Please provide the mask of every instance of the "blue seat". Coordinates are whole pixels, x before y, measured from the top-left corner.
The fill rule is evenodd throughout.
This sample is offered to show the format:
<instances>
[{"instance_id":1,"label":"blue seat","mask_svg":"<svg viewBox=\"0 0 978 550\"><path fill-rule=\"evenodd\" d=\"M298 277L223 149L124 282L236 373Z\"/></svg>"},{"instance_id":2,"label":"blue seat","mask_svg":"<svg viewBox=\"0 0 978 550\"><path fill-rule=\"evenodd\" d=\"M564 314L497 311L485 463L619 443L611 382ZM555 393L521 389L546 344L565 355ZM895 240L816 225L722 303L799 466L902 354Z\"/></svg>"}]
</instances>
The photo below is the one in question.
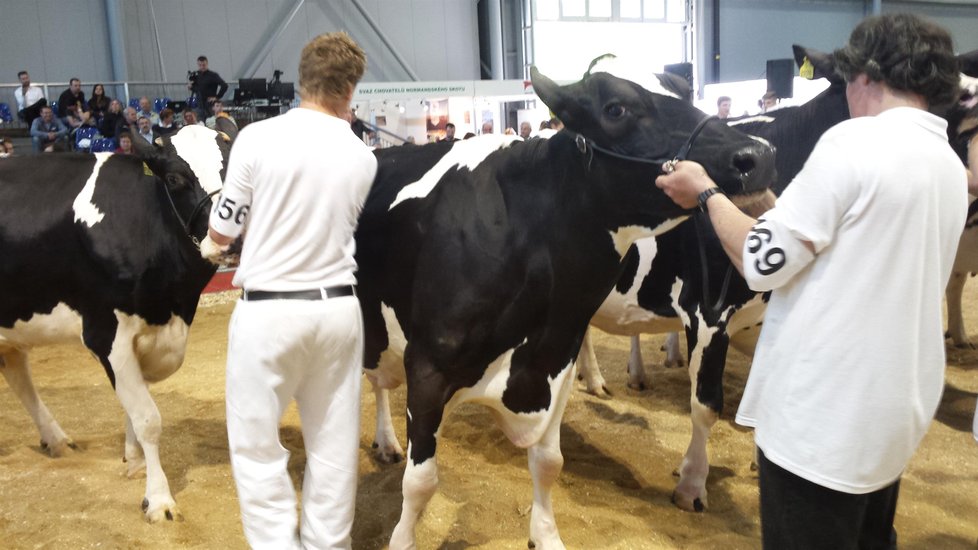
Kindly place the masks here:
<instances>
[{"instance_id":1,"label":"blue seat","mask_svg":"<svg viewBox=\"0 0 978 550\"><path fill-rule=\"evenodd\" d=\"M78 151L91 151L97 132L96 128L89 126L84 126L79 128L75 132L75 149Z\"/></svg>"},{"instance_id":2,"label":"blue seat","mask_svg":"<svg viewBox=\"0 0 978 550\"><path fill-rule=\"evenodd\" d=\"M139 98L131 98L129 101L129 107L131 107L137 110L138 111L140 106L139 105Z\"/></svg>"},{"instance_id":3,"label":"blue seat","mask_svg":"<svg viewBox=\"0 0 978 550\"><path fill-rule=\"evenodd\" d=\"M12 113L8 104L4 103L0 103L0 122L5 123L12 123L13 119Z\"/></svg>"},{"instance_id":4,"label":"blue seat","mask_svg":"<svg viewBox=\"0 0 978 550\"><path fill-rule=\"evenodd\" d=\"M192 109L197 109L199 106L199 101L197 96L195 95L191 95L193 96L188 97L186 101L188 107Z\"/></svg>"},{"instance_id":5,"label":"blue seat","mask_svg":"<svg viewBox=\"0 0 978 550\"><path fill-rule=\"evenodd\" d=\"M99 152L110 152L114 151L118 147L114 138L96 138L93 142L91 151L94 153Z\"/></svg>"},{"instance_id":6,"label":"blue seat","mask_svg":"<svg viewBox=\"0 0 978 550\"><path fill-rule=\"evenodd\" d=\"M49 105L53 112L55 117L59 116L58 115L58 102L56 101L52 101Z\"/></svg>"},{"instance_id":7,"label":"blue seat","mask_svg":"<svg viewBox=\"0 0 978 550\"><path fill-rule=\"evenodd\" d=\"M153 109L157 114L167 107L167 106L170 101L170 99L166 97L156 98L154 101Z\"/></svg>"}]
</instances>

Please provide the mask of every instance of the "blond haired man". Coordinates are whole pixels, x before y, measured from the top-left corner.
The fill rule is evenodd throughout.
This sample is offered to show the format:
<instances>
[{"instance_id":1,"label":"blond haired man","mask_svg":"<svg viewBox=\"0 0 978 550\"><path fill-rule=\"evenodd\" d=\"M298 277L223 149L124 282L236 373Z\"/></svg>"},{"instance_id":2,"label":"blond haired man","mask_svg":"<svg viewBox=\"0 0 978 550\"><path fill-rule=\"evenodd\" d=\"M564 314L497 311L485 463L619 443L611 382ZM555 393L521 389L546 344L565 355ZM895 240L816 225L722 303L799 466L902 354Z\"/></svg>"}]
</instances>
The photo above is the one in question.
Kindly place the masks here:
<instances>
[{"instance_id":1,"label":"blond haired man","mask_svg":"<svg viewBox=\"0 0 978 550\"><path fill-rule=\"evenodd\" d=\"M231 152L225 185L210 218L210 232L200 248L203 256L212 260L221 256L233 239L247 232L233 284L244 289L230 321L227 363L226 399L229 446L246 539L255 549L322 548L350 548L357 482L360 392L363 334L360 306L355 294L354 230L377 168L376 160L366 146L351 133L343 115L349 112L353 90L365 70L365 53L343 32L319 35L303 48L299 69L301 104L286 114L249 125L239 134ZM300 413L306 460L298 533L295 492L287 469L289 455L279 440L279 422L287 406L295 398Z\"/></svg>"}]
</instances>

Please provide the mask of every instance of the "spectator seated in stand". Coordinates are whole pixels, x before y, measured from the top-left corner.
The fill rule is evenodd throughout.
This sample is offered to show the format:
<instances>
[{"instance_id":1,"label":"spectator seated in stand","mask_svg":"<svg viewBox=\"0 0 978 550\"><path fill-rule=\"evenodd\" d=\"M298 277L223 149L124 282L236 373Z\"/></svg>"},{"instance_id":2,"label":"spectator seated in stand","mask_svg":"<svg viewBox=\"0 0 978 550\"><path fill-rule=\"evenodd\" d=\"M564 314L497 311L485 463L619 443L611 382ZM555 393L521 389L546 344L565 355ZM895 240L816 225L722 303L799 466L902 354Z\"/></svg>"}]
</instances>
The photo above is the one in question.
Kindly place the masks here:
<instances>
[{"instance_id":1,"label":"spectator seated in stand","mask_svg":"<svg viewBox=\"0 0 978 550\"><path fill-rule=\"evenodd\" d=\"M40 110L40 117L35 118L31 126L30 133L32 140L32 148L35 153L42 152L50 152L54 151L56 147L64 151L67 147L66 138L68 130L61 120L55 117L53 111L50 107L46 106Z\"/></svg>"},{"instance_id":2,"label":"spectator seated in stand","mask_svg":"<svg viewBox=\"0 0 978 550\"><path fill-rule=\"evenodd\" d=\"M197 125L204 126L204 123L198 120L196 113L192 110L188 109L182 113L182 122L181 127L188 126Z\"/></svg>"},{"instance_id":3,"label":"spectator seated in stand","mask_svg":"<svg viewBox=\"0 0 978 550\"><path fill-rule=\"evenodd\" d=\"M79 79L74 77L70 79L69 88L62 92L57 102L58 116L70 130L78 128L84 125L90 125L94 124L89 106L81 87L81 83Z\"/></svg>"},{"instance_id":4,"label":"spectator seated in stand","mask_svg":"<svg viewBox=\"0 0 978 550\"><path fill-rule=\"evenodd\" d=\"M137 123L138 119L137 109L130 106L124 109L121 119L116 124L113 136L117 138L119 136L125 133L135 133L138 129Z\"/></svg>"},{"instance_id":5,"label":"spectator seated in stand","mask_svg":"<svg viewBox=\"0 0 978 550\"><path fill-rule=\"evenodd\" d=\"M15 99L17 103L18 117L24 121L30 127L33 121L40 116L40 110L48 104L41 88L36 86L32 86L28 71L19 71L18 76L21 83L21 87L16 88L14 92Z\"/></svg>"},{"instance_id":6,"label":"spectator seated in stand","mask_svg":"<svg viewBox=\"0 0 978 550\"><path fill-rule=\"evenodd\" d=\"M149 119L151 125L155 125L159 124L159 115L152 109L149 97L143 96L138 99L138 108L137 117L145 117Z\"/></svg>"},{"instance_id":7,"label":"spectator seated in stand","mask_svg":"<svg viewBox=\"0 0 978 550\"><path fill-rule=\"evenodd\" d=\"M134 140L135 139L143 139L148 143L152 144L154 141L154 135L152 129L152 125L149 118L142 116L140 116L137 121L137 128L130 132Z\"/></svg>"},{"instance_id":8,"label":"spectator seated in stand","mask_svg":"<svg viewBox=\"0 0 978 550\"><path fill-rule=\"evenodd\" d=\"M88 105L91 115L95 120L97 125L101 124L101 120L108 112L111 104L113 100L106 95L103 84L94 84L92 91L92 96L88 101Z\"/></svg>"},{"instance_id":9,"label":"spectator seated in stand","mask_svg":"<svg viewBox=\"0 0 978 550\"><path fill-rule=\"evenodd\" d=\"M100 117L98 128L103 137L111 138L116 136L116 129L120 122L124 120L124 115L122 111L122 105L120 101L116 99L112 99L109 103L109 105L103 116Z\"/></svg>"},{"instance_id":10,"label":"spectator seated in stand","mask_svg":"<svg viewBox=\"0 0 978 550\"><path fill-rule=\"evenodd\" d=\"M126 133L119 136L118 143L118 148L115 149L114 153L119 154L133 154L132 137L127 133Z\"/></svg>"},{"instance_id":11,"label":"spectator seated in stand","mask_svg":"<svg viewBox=\"0 0 978 550\"><path fill-rule=\"evenodd\" d=\"M160 120L159 124L153 125L154 140L156 138L169 136L176 132L179 128L174 121L175 114L173 110L165 107L160 113Z\"/></svg>"},{"instance_id":12,"label":"spectator seated in stand","mask_svg":"<svg viewBox=\"0 0 978 550\"><path fill-rule=\"evenodd\" d=\"M4 138L0 138L0 158L6 158L14 154L14 146L12 142Z\"/></svg>"}]
</instances>

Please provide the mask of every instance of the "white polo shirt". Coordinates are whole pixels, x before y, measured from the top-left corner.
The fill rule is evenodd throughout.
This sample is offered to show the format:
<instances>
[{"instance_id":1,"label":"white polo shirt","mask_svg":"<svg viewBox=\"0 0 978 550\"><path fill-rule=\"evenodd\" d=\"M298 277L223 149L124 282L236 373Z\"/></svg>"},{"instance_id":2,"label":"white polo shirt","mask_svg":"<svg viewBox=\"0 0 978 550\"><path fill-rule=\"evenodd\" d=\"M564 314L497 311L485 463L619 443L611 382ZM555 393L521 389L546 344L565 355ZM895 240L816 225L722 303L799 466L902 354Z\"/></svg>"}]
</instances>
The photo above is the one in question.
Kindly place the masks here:
<instances>
[{"instance_id":1,"label":"white polo shirt","mask_svg":"<svg viewBox=\"0 0 978 550\"><path fill-rule=\"evenodd\" d=\"M771 461L805 479L837 491L864 495L898 480L933 419L942 394L945 360L941 302L964 224L968 202L965 169L946 141L946 121L919 109L894 108L873 117L862 117L842 122L824 134L802 170L751 233L744 251L745 274L752 289L773 291L736 422L755 427L755 441ZM806 240L814 245L816 256L793 245L791 241Z\"/></svg>"},{"instance_id":2,"label":"white polo shirt","mask_svg":"<svg viewBox=\"0 0 978 550\"><path fill-rule=\"evenodd\" d=\"M359 215L378 167L374 155L352 132L347 121L313 110L298 107L283 115L250 124L240 132L233 146L222 194L210 216L210 226L223 235L234 237L246 232L239 266L233 280L234 285L250 290L291 291L350 284L355 284L354 235Z\"/></svg>"}]
</instances>

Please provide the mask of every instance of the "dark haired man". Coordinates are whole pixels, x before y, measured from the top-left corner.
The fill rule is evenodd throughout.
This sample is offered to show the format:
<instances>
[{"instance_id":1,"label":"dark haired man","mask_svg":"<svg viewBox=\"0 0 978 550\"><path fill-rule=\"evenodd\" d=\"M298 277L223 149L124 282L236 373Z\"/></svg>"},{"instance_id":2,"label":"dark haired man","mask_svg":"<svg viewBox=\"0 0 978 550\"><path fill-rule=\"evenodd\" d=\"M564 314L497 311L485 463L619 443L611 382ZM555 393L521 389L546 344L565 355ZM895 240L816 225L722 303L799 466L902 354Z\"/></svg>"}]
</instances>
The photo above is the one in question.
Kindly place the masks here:
<instances>
[{"instance_id":1,"label":"dark haired man","mask_svg":"<svg viewBox=\"0 0 978 550\"><path fill-rule=\"evenodd\" d=\"M65 124L70 129L77 128L84 124L89 123L91 119L89 107L82 89L80 79L72 77L69 82L69 88L63 91L58 100L58 110L57 115Z\"/></svg>"},{"instance_id":2,"label":"dark haired man","mask_svg":"<svg viewBox=\"0 0 978 550\"><path fill-rule=\"evenodd\" d=\"M197 59L197 65L198 69L195 73L191 73L188 89L198 98L200 112L198 114L202 117L208 116L211 111L211 106L213 102L223 97L228 88L227 84L218 73L209 70L209 62L206 56L201 55Z\"/></svg>"},{"instance_id":3,"label":"dark haired man","mask_svg":"<svg viewBox=\"0 0 978 550\"><path fill-rule=\"evenodd\" d=\"M854 29L846 46L834 53L836 64L848 81L847 98L852 118L825 132L802 169L771 210L756 221L737 210L696 163L680 162L673 173L659 177L656 183L681 206L705 208L727 253L755 291L773 290L753 363L736 422L754 428L760 469L760 510L764 548L896 548L894 522L900 478L935 415L943 388L945 360L941 304L967 211L967 175L947 141L947 123L926 109L953 100L959 78L951 38L943 28L913 15L889 14L865 19Z\"/></svg>"},{"instance_id":4,"label":"dark haired man","mask_svg":"<svg viewBox=\"0 0 978 550\"><path fill-rule=\"evenodd\" d=\"M445 134L444 138L438 140L440 141L453 142L458 140L455 136L456 127L452 122L448 122L445 127Z\"/></svg>"},{"instance_id":5,"label":"dark haired man","mask_svg":"<svg viewBox=\"0 0 978 550\"><path fill-rule=\"evenodd\" d=\"M15 89L14 94L17 105L19 117L29 126L32 124L33 120L40 117L41 108L48 104L43 94L43 90L39 87L31 85L30 75L25 69L17 73L22 86Z\"/></svg>"},{"instance_id":6,"label":"dark haired man","mask_svg":"<svg viewBox=\"0 0 978 550\"><path fill-rule=\"evenodd\" d=\"M732 100L729 96L720 96L717 100L717 117L721 119L725 119L729 118Z\"/></svg>"}]
</instances>

